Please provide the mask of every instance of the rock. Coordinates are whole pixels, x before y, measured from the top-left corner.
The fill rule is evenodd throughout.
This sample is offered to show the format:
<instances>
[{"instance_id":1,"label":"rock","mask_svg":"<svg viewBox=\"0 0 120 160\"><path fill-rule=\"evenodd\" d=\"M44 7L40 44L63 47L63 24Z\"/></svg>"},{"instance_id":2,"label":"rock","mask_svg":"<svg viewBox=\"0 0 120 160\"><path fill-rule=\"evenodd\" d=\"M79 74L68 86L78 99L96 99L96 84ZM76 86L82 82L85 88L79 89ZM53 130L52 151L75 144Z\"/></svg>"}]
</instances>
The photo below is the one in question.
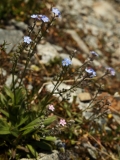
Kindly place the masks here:
<instances>
[{"instance_id":1,"label":"rock","mask_svg":"<svg viewBox=\"0 0 120 160\"><path fill-rule=\"evenodd\" d=\"M79 93L79 95L78 96L81 102L90 101L92 98L91 94L87 92L82 92L84 93Z\"/></svg>"},{"instance_id":2,"label":"rock","mask_svg":"<svg viewBox=\"0 0 120 160\"><path fill-rule=\"evenodd\" d=\"M83 143L83 146L86 148L93 159L97 159L97 156L98 152L97 148L92 146L90 142L88 143Z\"/></svg>"},{"instance_id":3,"label":"rock","mask_svg":"<svg viewBox=\"0 0 120 160\"><path fill-rule=\"evenodd\" d=\"M12 74L10 74L7 78L5 84L6 86L10 87L12 83ZM14 77L15 81L17 78L16 74Z\"/></svg>"},{"instance_id":4,"label":"rock","mask_svg":"<svg viewBox=\"0 0 120 160\"><path fill-rule=\"evenodd\" d=\"M62 52L63 50L63 48L57 45L53 45L55 44L51 45L59 52Z\"/></svg>"},{"instance_id":5,"label":"rock","mask_svg":"<svg viewBox=\"0 0 120 160\"><path fill-rule=\"evenodd\" d=\"M41 56L41 63L46 63L44 64L49 63L50 60L52 60L57 57L58 59L60 57L56 49L55 50L55 46L54 48L50 43L46 42L45 44L38 44L37 47L37 54Z\"/></svg>"},{"instance_id":6,"label":"rock","mask_svg":"<svg viewBox=\"0 0 120 160\"><path fill-rule=\"evenodd\" d=\"M89 47L94 48L94 50L98 48L98 38L94 36L90 35L88 35L85 39L85 40L86 43Z\"/></svg>"},{"instance_id":7,"label":"rock","mask_svg":"<svg viewBox=\"0 0 120 160\"><path fill-rule=\"evenodd\" d=\"M41 154L40 152L39 156L41 157L36 160L59 160L58 153L58 151L57 150L53 150L52 153L45 154L47 153L43 154L44 153Z\"/></svg>"},{"instance_id":8,"label":"rock","mask_svg":"<svg viewBox=\"0 0 120 160\"><path fill-rule=\"evenodd\" d=\"M5 76L7 75L7 71L2 68L0 68L0 75Z\"/></svg>"},{"instance_id":9,"label":"rock","mask_svg":"<svg viewBox=\"0 0 120 160\"><path fill-rule=\"evenodd\" d=\"M11 87L12 83L12 74L10 74L7 78L5 82L5 84L7 87ZM20 82L20 79L17 79L19 80L16 79L18 78L17 75L14 75L14 80L16 80L17 80L17 81L18 82ZM15 83L17 84L15 86L16 88L19 84L19 83Z\"/></svg>"},{"instance_id":10,"label":"rock","mask_svg":"<svg viewBox=\"0 0 120 160\"><path fill-rule=\"evenodd\" d=\"M87 23L91 24L99 28L105 28L105 26L104 22L92 16L87 16Z\"/></svg>"},{"instance_id":11,"label":"rock","mask_svg":"<svg viewBox=\"0 0 120 160\"><path fill-rule=\"evenodd\" d=\"M67 32L65 33L69 33L76 42L78 45L80 49L81 50L85 53L89 53L89 50L87 46L84 42L78 35L75 30L72 30L68 29L63 31Z\"/></svg>"},{"instance_id":12,"label":"rock","mask_svg":"<svg viewBox=\"0 0 120 160\"><path fill-rule=\"evenodd\" d=\"M4 40L7 44L6 47L6 52L8 53L13 49L14 51L17 47L18 43L20 43L22 41L23 35L22 31L16 30L8 30L0 29L0 38L1 36L0 40L0 44L3 44Z\"/></svg>"},{"instance_id":13,"label":"rock","mask_svg":"<svg viewBox=\"0 0 120 160\"><path fill-rule=\"evenodd\" d=\"M71 97L70 95L68 102L70 103L74 102L73 101L74 96L78 97L77 96L79 92L80 94L81 90L79 87L77 90L76 88L76 91L70 93ZM61 91L64 89L68 90L73 86L69 85L65 84L66 83L61 83L57 88ZM52 92L52 91L54 87L54 85L52 84L54 83L55 85L56 82L55 82L52 83L51 81L50 83L46 85L46 89L48 92ZM57 90L54 91L55 94L52 95L56 97L61 101L62 99L63 98L59 96L61 95L59 95ZM63 94L64 99L65 97L66 99L66 97L69 92L69 91ZM76 101L79 102L79 101L80 100Z\"/></svg>"},{"instance_id":14,"label":"rock","mask_svg":"<svg viewBox=\"0 0 120 160\"><path fill-rule=\"evenodd\" d=\"M19 160L59 160L58 153L58 151L57 150L53 150L52 153L39 153L38 157L36 158L23 158Z\"/></svg>"},{"instance_id":15,"label":"rock","mask_svg":"<svg viewBox=\"0 0 120 160\"><path fill-rule=\"evenodd\" d=\"M17 21L14 19L12 19L8 22L13 25L17 28L24 31L27 30L28 26L28 25L23 22Z\"/></svg>"},{"instance_id":16,"label":"rock","mask_svg":"<svg viewBox=\"0 0 120 160\"><path fill-rule=\"evenodd\" d=\"M120 100L120 96L119 92L115 92L114 95L115 98Z\"/></svg>"},{"instance_id":17,"label":"rock","mask_svg":"<svg viewBox=\"0 0 120 160\"><path fill-rule=\"evenodd\" d=\"M74 0L68 1L70 0L62 1L64 0L59 0L58 3L59 7L60 5L62 9L66 11L65 12L71 15L74 15L79 14L80 9L81 11L81 6L79 0Z\"/></svg>"},{"instance_id":18,"label":"rock","mask_svg":"<svg viewBox=\"0 0 120 160\"><path fill-rule=\"evenodd\" d=\"M114 114L113 113L113 117L118 124L120 125L120 115Z\"/></svg>"},{"instance_id":19,"label":"rock","mask_svg":"<svg viewBox=\"0 0 120 160\"><path fill-rule=\"evenodd\" d=\"M93 9L97 15L97 16L101 17L100 16L105 18L103 19L109 20L113 20L114 18L114 16L119 16L119 15L118 11L117 13L113 6L109 3L104 1L98 1L100 2L95 2L93 5Z\"/></svg>"}]
</instances>

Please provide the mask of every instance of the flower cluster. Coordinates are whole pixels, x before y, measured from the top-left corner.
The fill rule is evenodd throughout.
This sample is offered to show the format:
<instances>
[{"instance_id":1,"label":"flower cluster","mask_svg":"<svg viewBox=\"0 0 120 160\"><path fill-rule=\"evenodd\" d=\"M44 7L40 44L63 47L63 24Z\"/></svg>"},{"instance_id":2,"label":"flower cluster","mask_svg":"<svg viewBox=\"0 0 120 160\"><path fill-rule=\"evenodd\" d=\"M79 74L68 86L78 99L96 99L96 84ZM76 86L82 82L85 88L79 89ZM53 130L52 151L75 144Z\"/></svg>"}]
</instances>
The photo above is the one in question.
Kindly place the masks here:
<instances>
[{"instance_id":1,"label":"flower cluster","mask_svg":"<svg viewBox=\"0 0 120 160\"><path fill-rule=\"evenodd\" d=\"M66 59L62 60L62 65L64 66L68 66L72 64L72 61L68 58L64 58Z\"/></svg>"},{"instance_id":2,"label":"flower cluster","mask_svg":"<svg viewBox=\"0 0 120 160\"><path fill-rule=\"evenodd\" d=\"M44 22L49 22L49 18L47 16L43 15L38 15L35 14L31 15L31 18L37 19L38 20L42 20Z\"/></svg>"},{"instance_id":3,"label":"flower cluster","mask_svg":"<svg viewBox=\"0 0 120 160\"><path fill-rule=\"evenodd\" d=\"M95 56L98 57L98 54L94 51L89 52L93 55L91 56Z\"/></svg>"},{"instance_id":4,"label":"flower cluster","mask_svg":"<svg viewBox=\"0 0 120 160\"><path fill-rule=\"evenodd\" d=\"M32 41L30 37L28 36L24 36L24 42L28 44L30 44L31 40Z\"/></svg>"},{"instance_id":5,"label":"flower cluster","mask_svg":"<svg viewBox=\"0 0 120 160\"><path fill-rule=\"evenodd\" d=\"M30 16L32 17L31 18L39 20L42 20L44 22L49 22L50 20L47 16L43 15L40 15L34 14ZM56 17L60 17L61 15L60 11L56 8L52 8L52 11Z\"/></svg>"},{"instance_id":6,"label":"flower cluster","mask_svg":"<svg viewBox=\"0 0 120 160\"><path fill-rule=\"evenodd\" d=\"M114 69L110 67L106 67L107 73L112 74L110 75L115 76L115 70Z\"/></svg>"},{"instance_id":7,"label":"flower cluster","mask_svg":"<svg viewBox=\"0 0 120 160\"><path fill-rule=\"evenodd\" d=\"M54 13L56 17L60 17L61 15L60 11L56 8L52 8L52 12Z\"/></svg>"},{"instance_id":8,"label":"flower cluster","mask_svg":"<svg viewBox=\"0 0 120 160\"><path fill-rule=\"evenodd\" d=\"M93 61L96 57L100 56L94 51L89 52L91 53L90 57L90 61Z\"/></svg>"},{"instance_id":9,"label":"flower cluster","mask_svg":"<svg viewBox=\"0 0 120 160\"><path fill-rule=\"evenodd\" d=\"M91 68L86 68L85 71L89 74L91 78L96 76L96 72Z\"/></svg>"}]
</instances>

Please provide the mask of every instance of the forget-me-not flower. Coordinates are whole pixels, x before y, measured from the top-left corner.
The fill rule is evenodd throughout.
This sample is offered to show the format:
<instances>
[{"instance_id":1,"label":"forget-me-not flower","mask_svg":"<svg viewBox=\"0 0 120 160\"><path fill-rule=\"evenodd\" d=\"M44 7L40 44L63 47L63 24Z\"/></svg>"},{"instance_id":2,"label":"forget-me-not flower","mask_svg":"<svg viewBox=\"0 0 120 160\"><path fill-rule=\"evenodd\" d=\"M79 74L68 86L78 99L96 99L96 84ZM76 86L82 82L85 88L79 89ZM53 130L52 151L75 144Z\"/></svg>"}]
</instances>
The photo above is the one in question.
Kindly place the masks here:
<instances>
[{"instance_id":1,"label":"forget-me-not flower","mask_svg":"<svg viewBox=\"0 0 120 160\"><path fill-rule=\"evenodd\" d=\"M94 51L89 52L94 56L98 57L98 54Z\"/></svg>"},{"instance_id":2,"label":"forget-me-not flower","mask_svg":"<svg viewBox=\"0 0 120 160\"><path fill-rule=\"evenodd\" d=\"M54 13L56 17L60 17L61 15L60 11L56 8L52 8L52 12Z\"/></svg>"},{"instance_id":3,"label":"forget-me-not flower","mask_svg":"<svg viewBox=\"0 0 120 160\"><path fill-rule=\"evenodd\" d=\"M72 64L72 61L68 58L64 58L66 59L62 60L62 65L64 66L68 66Z\"/></svg>"},{"instance_id":4,"label":"forget-me-not flower","mask_svg":"<svg viewBox=\"0 0 120 160\"><path fill-rule=\"evenodd\" d=\"M96 76L96 72L91 68L86 68L85 71L89 74L91 78Z\"/></svg>"},{"instance_id":5,"label":"forget-me-not flower","mask_svg":"<svg viewBox=\"0 0 120 160\"><path fill-rule=\"evenodd\" d=\"M38 20L42 20L44 22L49 22L49 18L47 16L43 15L38 15Z\"/></svg>"},{"instance_id":6,"label":"forget-me-not flower","mask_svg":"<svg viewBox=\"0 0 120 160\"><path fill-rule=\"evenodd\" d=\"M89 52L91 53L91 56L89 57L91 62L92 61L97 57L98 57L98 54L94 51Z\"/></svg>"},{"instance_id":7,"label":"forget-me-not flower","mask_svg":"<svg viewBox=\"0 0 120 160\"><path fill-rule=\"evenodd\" d=\"M49 18L47 16L43 15L38 15L35 14L31 15L31 18L38 19L38 20L42 20L44 22L49 22Z\"/></svg>"},{"instance_id":8,"label":"forget-me-not flower","mask_svg":"<svg viewBox=\"0 0 120 160\"><path fill-rule=\"evenodd\" d=\"M115 74L115 70L114 69L110 67L106 67L107 72L111 74L113 77Z\"/></svg>"},{"instance_id":9,"label":"forget-me-not flower","mask_svg":"<svg viewBox=\"0 0 120 160\"><path fill-rule=\"evenodd\" d=\"M37 19L38 17L38 15L34 14L30 16L32 17L31 18Z\"/></svg>"},{"instance_id":10,"label":"forget-me-not flower","mask_svg":"<svg viewBox=\"0 0 120 160\"><path fill-rule=\"evenodd\" d=\"M32 41L30 37L28 36L24 36L24 42L28 44L30 44L31 40Z\"/></svg>"}]
</instances>

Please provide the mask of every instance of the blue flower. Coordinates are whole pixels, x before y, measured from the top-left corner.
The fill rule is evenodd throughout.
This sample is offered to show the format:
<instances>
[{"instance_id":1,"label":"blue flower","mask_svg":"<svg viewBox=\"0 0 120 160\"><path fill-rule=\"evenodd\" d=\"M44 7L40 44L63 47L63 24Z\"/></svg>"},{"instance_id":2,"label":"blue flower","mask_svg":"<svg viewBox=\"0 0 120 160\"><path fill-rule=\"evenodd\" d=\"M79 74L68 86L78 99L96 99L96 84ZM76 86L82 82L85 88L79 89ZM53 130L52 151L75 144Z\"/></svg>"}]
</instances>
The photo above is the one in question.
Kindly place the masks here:
<instances>
[{"instance_id":1,"label":"blue flower","mask_svg":"<svg viewBox=\"0 0 120 160\"><path fill-rule=\"evenodd\" d=\"M95 52L93 51L89 52L93 55L91 56L95 56L98 57L98 54Z\"/></svg>"},{"instance_id":2,"label":"blue flower","mask_svg":"<svg viewBox=\"0 0 120 160\"><path fill-rule=\"evenodd\" d=\"M60 11L56 8L52 8L52 12L54 13L56 17L60 17L61 15Z\"/></svg>"},{"instance_id":3,"label":"blue flower","mask_svg":"<svg viewBox=\"0 0 120 160\"><path fill-rule=\"evenodd\" d=\"M24 38L24 42L28 44L30 44L31 40L32 41L30 37L26 36Z\"/></svg>"},{"instance_id":4,"label":"blue flower","mask_svg":"<svg viewBox=\"0 0 120 160\"><path fill-rule=\"evenodd\" d=\"M38 17L38 15L34 14L30 16L32 17L31 18L37 19Z\"/></svg>"},{"instance_id":5,"label":"blue flower","mask_svg":"<svg viewBox=\"0 0 120 160\"><path fill-rule=\"evenodd\" d=\"M68 58L64 58L66 59L62 60L62 65L64 66L68 66L72 64L72 61Z\"/></svg>"},{"instance_id":6,"label":"blue flower","mask_svg":"<svg viewBox=\"0 0 120 160\"><path fill-rule=\"evenodd\" d=\"M115 75L115 70L114 69L110 67L106 67L107 72L113 76Z\"/></svg>"},{"instance_id":7,"label":"blue flower","mask_svg":"<svg viewBox=\"0 0 120 160\"><path fill-rule=\"evenodd\" d=\"M96 76L96 72L91 68L86 68L85 71L89 74L91 78Z\"/></svg>"},{"instance_id":8,"label":"blue flower","mask_svg":"<svg viewBox=\"0 0 120 160\"><path fill-rule=\"evenodd\" d=\"M47 16L43 15L38 15L35 14L31 15L31 18L38 19L38 20L42 20L44 22L49 22L49 18Z\"/></svg>"},{"instance_id":9,"label":"blue flower","mask_svg":"<svg viewBox=\"0 0 120 160\"><path fill-rule=\"evenodd\" d=\"M49 18L47 16L43 15L38 15L38 20L42 20L44 22L49 22Z\"/></svg>"}]
</instances>

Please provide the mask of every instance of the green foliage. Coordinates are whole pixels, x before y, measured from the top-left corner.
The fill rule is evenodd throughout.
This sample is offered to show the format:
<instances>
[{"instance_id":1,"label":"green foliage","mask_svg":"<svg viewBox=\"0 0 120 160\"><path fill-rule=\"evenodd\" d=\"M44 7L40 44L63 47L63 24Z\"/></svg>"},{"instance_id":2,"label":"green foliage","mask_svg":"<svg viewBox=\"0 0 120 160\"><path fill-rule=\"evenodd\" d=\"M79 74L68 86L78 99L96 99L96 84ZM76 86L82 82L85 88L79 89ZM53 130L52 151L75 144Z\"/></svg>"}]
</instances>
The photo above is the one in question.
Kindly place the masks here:
<instances>
[{"instance_id":1,"label":"green foliage","mask_svg":"<svg viewBox=\"0 0 120 160\"><path fill-rule=\"evenodd\" d=\"M41 21L40 26L37 26L38 32L36 28L37 17L30 28L29 26L28 32L30 37L31 43L25 42L21 43L18 50L13 54L12 79L12 85L8 87L4 85L0 92L0 150L2 150L4 154L0 154L0 159L6 160L11 159L19 159L22 157L37 157L40 150L47 150L52 151L54 145L53 144L56 140L56 135L60 138L67 139L69 145L75 145L80 139L82 143L82 138L89 138L88 136L90 133L95 135L96 133L102 136L102 132L107 136L110 141L114 138L108 135L104 129L104 126L100 128L98 123L95 120L100 117L103 118L103 115L106 114L106 108L103 107L108 105L108 103L99 103L103 100L94 101L97 95L101 89L101 84L97 82L97 78L91 78L97 73L92 69L86 68L93 61L95 55L91 56L83 65L72 72L72 68L70 66L72 62L71 60L73 56L62 61L62 68L58 74L54 79L53 85L54 85L53 89L50 94L45 94L41 99L40 95L39 95L44 86L44 83L40 90L35 89L36 93L30 93L24 83L24 79L32 56L36 53L36 46L40 41L43 36L47 33L49 28L58 15L54 15L46 25L44 20ZM36 11L36 5L42 8L45 4L37 5L37 2L30 0L27 2L27 6L22 0L17 1L15 0L4 1L0 2L0 17L3 19L15 17L21 19L24 14L24 20L28 13L34 12L34 8ZM87 121L83 116L83 111L79 109L79 111L74 97L72 104L68 103L70 97L72 92L74 92L76 88L85 88L85 90L90 90L92 94L97 93L86 110L86 107L84 111L91 109L92 114ZM21 74L18 74L18 78L21 78L20 81L15 80L16 68L21 55L24 50L27 52L26 60L24 68ZM60 96L63 99L59 105L63 109L59 110L59 107L52 110L47 108L49 104L54 101L53 96L55 94ZM68 83L72 84L70 88L66 89L58 89L62 82ZM60 59L53 59L55 60L50 62L50 67L56 64L60 65ZM115 71L110 69L100 77L98 81L104 78L109 73ZM66 118L62 120L61 125L56 121L62 117ZM0 49L4 51L5 42L4 42ZM120 132L120 127L118 127L117 131ZM64 146L60 146L64 151ZM119 137L116 137L116 140L119 140ZM85 68L87 70L87 74L85 71ZM62 127L67 124L65 128Z\"/></svg>"},{"instance_id":2,"label":"green foliage","mask_svg":"<svg viewBox=\"0 0 120 160\"><path fill-rule=\"evenodd\" d=\"M44 133L48 130L44 129L57 119L57 117L55 116L51 116L47 118L47 117L42 120L41 116L40 117L41 110L38 111L40 112L35 112L28 108L26 101L27 99L27 95L26 91L24 87L20 87L15 90L15 95L17 96L14 96L14 91L6 86L5 85L1 94L0 92L0 111L1 115L0 120L0 147L4 147L7 146L9 153L8 152L5 154L9 155L11 152L11 157L14 158L12 154L12 150L14 147L14 154L15 156L18 151L18 150L22 150L24 152L28 155L28 152L31 156L35 157L37 156L37 152L35 148L37 147L48 150L52 150L52 147L48 141L55 141L55 137L43 137ZM41 125L42 125L46 126L40 130Z\"/></svg>"},{"instance_id":3,"label":"green foliage","mask_svg":"<svg viewBox=\"0 0 120 160\"><path fill-rule=\"evenodd\" d=\"M45 7L45 3L44 1L42 2L43 1L39 2L38 0L33 1L31 0L26 1L26 2L22 0L3 0L5 1L0 1L0 19L2 19L6 21L8 21L8 19L10 19L15 18L15 19L24 21L27 20L28 15L33 13L38 12L43 8Z\"/></svg>"}]
</instances>

